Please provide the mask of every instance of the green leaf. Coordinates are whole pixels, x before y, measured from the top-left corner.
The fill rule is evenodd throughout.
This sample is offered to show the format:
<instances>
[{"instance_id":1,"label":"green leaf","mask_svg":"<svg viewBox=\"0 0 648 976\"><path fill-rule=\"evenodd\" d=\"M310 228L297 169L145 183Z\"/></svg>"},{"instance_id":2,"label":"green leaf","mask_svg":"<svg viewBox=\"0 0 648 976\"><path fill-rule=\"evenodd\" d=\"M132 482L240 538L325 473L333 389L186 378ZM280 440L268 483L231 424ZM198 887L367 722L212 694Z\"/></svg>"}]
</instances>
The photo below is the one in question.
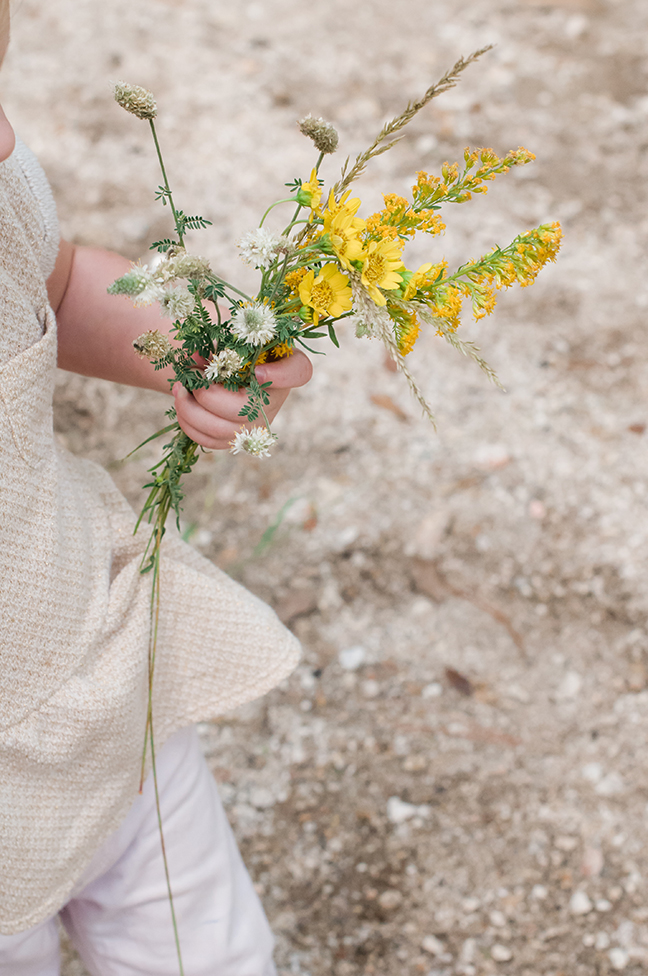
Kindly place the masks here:
<instances>
[{"instance_id":1,"label":"green leaf","mask_svg":"<svg viewBox=\"0 0 648 976\"><path fill-rule=\"evenodd\" d=\"M339 342L333 326L330 322L328 325L328 330L329 336L336 347L339 348Z\"/></svg>"}]
</instances>

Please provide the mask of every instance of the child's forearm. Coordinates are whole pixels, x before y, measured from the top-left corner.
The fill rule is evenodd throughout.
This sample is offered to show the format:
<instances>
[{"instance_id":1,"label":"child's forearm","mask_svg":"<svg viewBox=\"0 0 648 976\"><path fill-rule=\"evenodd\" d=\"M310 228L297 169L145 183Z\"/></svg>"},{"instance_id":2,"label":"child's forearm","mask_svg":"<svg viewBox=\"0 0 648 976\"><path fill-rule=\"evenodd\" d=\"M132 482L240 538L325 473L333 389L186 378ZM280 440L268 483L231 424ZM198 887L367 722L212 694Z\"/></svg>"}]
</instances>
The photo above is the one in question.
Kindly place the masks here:
<instances>
[{"instance_id":1,"label":"child's forearm","mask_svg":"<svg viewBox=\"0 0 648 976\"><path fill-rule=\"evenodd\" d=\"M124 384L170 393L168 378L174 376L171 369L156 372L148 361L137 356L133 349L132 341L148 329L158 329L166 334L172 323L161 317L157 305L134 309L128 297L107 295L107 287L130 268L131 262L115 253L87 247L73 247L63 241L57 265L48 283L50 298L57 315L58 331L58 365L63 369Z\"/></svg>"}]
</instances>

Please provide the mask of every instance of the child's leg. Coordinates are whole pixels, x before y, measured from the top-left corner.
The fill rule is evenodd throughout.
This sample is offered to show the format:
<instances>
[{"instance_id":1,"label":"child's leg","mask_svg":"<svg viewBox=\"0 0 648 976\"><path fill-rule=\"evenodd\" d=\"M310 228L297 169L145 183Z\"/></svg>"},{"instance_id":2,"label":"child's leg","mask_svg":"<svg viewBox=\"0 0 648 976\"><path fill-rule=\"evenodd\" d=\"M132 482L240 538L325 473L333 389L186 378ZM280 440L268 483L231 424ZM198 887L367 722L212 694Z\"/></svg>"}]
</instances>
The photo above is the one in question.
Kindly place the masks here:
<instances>
[{"instance_id":1,"label":"child's leg","mask_svg":"<svg viewBox=\"0 0 648 976\"><path fill-rule=\"evenodd\" d=\"M274 976L275 970L271 959L273 940L263 910L243 864L194 729L187 729L175 735L159 753L158 772L164 833L185 972L186 976ZM99 853L104 864L108 847L115 856L111 866L72 898L60 916L92 976L179 976L160 845L151 776L138 798L123 824Z\"/></svg>"},{"instance_id":2,"label":"child's leg","mask_svg":"<svg viewBox=\"0 0 648 976\"><path fill-rule=\"evenodd\" d=\"M60 969L58 928L54 919L50 920L25 932L9 936L0 934L0 976L59 976Z\"/></svg>"}]
</instances>

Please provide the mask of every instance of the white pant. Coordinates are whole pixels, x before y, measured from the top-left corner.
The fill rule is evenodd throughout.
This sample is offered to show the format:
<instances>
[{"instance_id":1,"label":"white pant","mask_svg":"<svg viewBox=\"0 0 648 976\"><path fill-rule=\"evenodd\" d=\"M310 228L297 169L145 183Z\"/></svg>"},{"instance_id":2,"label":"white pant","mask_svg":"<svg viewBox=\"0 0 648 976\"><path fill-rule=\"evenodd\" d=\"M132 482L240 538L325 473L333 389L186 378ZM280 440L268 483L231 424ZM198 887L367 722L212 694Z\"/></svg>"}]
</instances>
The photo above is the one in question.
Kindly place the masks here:
<instances>
[{"instance_id":1,"label":"white pant","mask_svg":"<svg viewBox=\"0 0 648 976\"><path fill-rule=\"evenodd\" d=\"M176 733L159 752L157 766L164 834L185 976L277 976L271 957L273 941L265 915L239 853L212 776L203 757L195 728ZM100 848L59 917L92 976L178 976L179 971L162 860L152 779L150 775L122 825ZM0 936L0 976L59 976L59 948L56 922L53 918L27 931L13 936Z\"/></svg>"}]
</instances>

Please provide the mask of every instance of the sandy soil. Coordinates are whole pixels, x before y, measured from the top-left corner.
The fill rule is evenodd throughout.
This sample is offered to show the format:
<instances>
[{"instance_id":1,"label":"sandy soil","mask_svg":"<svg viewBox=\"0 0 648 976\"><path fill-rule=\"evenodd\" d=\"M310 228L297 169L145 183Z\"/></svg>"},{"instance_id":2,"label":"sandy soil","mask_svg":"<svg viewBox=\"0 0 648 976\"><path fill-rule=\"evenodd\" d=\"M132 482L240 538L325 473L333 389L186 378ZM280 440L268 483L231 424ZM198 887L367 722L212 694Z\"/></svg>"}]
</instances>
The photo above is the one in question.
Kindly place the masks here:
<instances>
[{"instance_id":1,"label":"sandy soil","mask_svg":"<svg viewBox=\"0 0 648 976\"><path fill-rule=\"evenodd\" d=\"M438 434L420 417L401 378L387 369L379 346L344 335L341 350L320 359L310 387L293 395L276 426L282 439L269 462L206 455L190 483L184 519L194 545L270 602L304 642L304 662L292 679L267 698L201 729L235 831L277 934L281 976L475 976L485 974L568 976L648 972L648 774L645 768L648 710L646 452L646 174L648 6L641 0L367 0L363 4L202 0L53 0L16 3L13 49L1 82L8 115L41 158L56 191L64 233L78 242L108 245L138 259L168 225L151 192L158 180L145 129L111 103L109 81L122 77L156 91L170 176L185 210L203 212L215 225L194 243L228 277L252 284L232 245L294 175L308 175L313 155L294 122L309 111L340 126L342 149L324 173L332 181L344 155L359 150L406 100L420 93L459 56L490 42L497 45L454 91L425 110L396 149L373 164L358 188L370 213L383 191L406 191L415 170L458 158L466 144L531 148L538 161L495 185L487 197L449 213L449 232L429 258L466 259L546 219L561 219L566 236L563 254L531 290L504 295L493 318L463 331L480 344L509 392L501 394L473 366L428 334L410 357L439 419ZM65 445L108 466L135 506L152 452L120 465L126 451L160 425L164 398L62 374L57 394L58 430ZM65 976L84 972L66 948ZM268 546L260 540L284 515Z\"/></svg>"}]
</instances>

